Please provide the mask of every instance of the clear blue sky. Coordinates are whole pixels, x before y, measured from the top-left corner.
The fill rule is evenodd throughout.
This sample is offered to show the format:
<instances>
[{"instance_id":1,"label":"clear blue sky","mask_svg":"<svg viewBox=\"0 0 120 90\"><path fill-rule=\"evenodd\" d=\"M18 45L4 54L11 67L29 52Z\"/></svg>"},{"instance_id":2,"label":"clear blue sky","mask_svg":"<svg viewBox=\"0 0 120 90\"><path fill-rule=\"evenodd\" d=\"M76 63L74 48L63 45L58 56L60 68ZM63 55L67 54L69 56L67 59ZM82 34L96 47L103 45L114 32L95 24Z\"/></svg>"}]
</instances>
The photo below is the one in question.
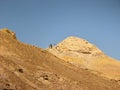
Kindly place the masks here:
<instances>
[{"instance_id":1,"label":"clear blue sky","mask_svg":"<svg viewBox=\"0 0 120 90\"><path fill-rule=\"evenodd\" d=\"M17 33L17 38L23 42L25 42L29 44L31 44L44 48L48 47L50 43L54 44L55 43L56 44L62 40L69 36L77 36L86 39L97 46L104 51L107 55L111 56L120 60L120 8L120 0L0 0L0 29L6 27L12 30Z\"/></svg>"}]
</instances>

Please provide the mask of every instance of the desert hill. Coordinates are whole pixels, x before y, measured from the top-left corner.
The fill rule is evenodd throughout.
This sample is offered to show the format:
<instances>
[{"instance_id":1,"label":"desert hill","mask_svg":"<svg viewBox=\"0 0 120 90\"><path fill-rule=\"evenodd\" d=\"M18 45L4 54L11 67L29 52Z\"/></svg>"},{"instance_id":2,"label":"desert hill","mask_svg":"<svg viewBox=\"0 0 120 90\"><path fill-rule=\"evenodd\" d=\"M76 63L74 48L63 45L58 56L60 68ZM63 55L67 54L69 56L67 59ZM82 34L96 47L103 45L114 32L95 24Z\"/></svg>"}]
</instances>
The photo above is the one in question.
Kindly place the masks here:
<instances>
[{"instance_id":1,"label":"desert hill","mask_svg":"<svg viewBox=\"0 0 120 90\"><path fill-rule=\"evenodd\" d=\"M53 48L46 49L50 52L57 56L65 61L66 61L75 65L76 66L89 69L94 71L98 71L100 73L97 73L102 75L100 76L105 76L105 77L113 79L120 80L120 61L114 59L106 55L104 52L97 48L97 47L86 40L76 37L73 36L69 37L64 40L57 45L52 47Z\"/></svg>"},{"instance_id":2,"label":"desert hill","mask_svg":"<svg viewBox=\"0 0 120 90\"><path fill-rule=\"evenodd\" d=\"M91 70L79 67L57 57L46 50L31 45L25 44L16 39L16 34L10 30L5 28L5 29L0 30L0 90L120 90L120 87L119 80L115 80L104 77L101 76L93 73L92 72ZM97 50L100 52L102 51Z\"/></svg>"}]
</instances>

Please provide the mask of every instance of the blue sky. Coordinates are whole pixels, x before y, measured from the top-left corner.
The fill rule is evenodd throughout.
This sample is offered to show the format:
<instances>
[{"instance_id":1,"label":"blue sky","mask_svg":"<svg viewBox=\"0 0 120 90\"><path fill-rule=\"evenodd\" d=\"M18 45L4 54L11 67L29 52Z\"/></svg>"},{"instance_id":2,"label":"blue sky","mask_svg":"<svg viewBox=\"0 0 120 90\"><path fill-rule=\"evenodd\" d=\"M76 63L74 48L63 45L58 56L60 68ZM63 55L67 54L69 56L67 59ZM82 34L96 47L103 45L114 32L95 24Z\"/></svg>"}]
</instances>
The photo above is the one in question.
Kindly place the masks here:
<instances>
[{"instance_id":1,"label":"blue sky","mask_svg":"<svg viewBox=\"0 0 120 90\"><path fill-rule=\"evenodd\" d=\"M112 57L120 60L120 39L119 41L120 35L120 0L0 0L0 29L6 27L12 30L17 33L17 38L23 42L25 42L29 44L31 44L44 48L48 47L50 43L55 44L56 44L64 39L69 36L75 36L83 38L94 44L102 50L108 55Z\"/></svg>"}]
</instances>

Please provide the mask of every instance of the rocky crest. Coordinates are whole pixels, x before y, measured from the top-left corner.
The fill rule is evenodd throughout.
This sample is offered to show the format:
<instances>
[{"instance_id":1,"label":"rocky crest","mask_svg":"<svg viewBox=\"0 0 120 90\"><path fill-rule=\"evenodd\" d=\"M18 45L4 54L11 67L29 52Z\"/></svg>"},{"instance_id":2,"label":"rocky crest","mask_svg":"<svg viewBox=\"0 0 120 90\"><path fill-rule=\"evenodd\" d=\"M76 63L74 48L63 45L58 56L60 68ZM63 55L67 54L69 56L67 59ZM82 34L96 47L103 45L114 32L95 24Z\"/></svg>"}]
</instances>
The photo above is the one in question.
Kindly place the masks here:
<instances>
[{"instance_id":1,"label":"rocky crest","mask_svg":"<svg viewBox=\"0 0 120 90\"><path fill-rule=\"evenodd\" d=\"M16 39L16 34L12 31L7 28L2 28L4 29L0 30L0 32L2 32L10 35L11 36L15 39Z\"/></svg>"},{"instance_id":2,"label":"rocky crest","mask_svg":"<svg viewBox=\"0 0 120 90\"><path fill-rule=\"evenodd\" d=\"M79 63L83 65L83 63L85 64L86 62L89 63L87 62L91 63L91 62L94 58L105 57L105 54L99 49L94 45L88 42L88 41L81 38L76 37L72 36L71 36L67 38L55 46L54 46L51 48L47 49L47 50L60 58L65 60L71 63L75 63L75 61L77 65ZM80 60L75 60L77 59L82 59Z\"/></svg>"},{"instance_id":3,"label":"rocky crest","mask_svg":"<svg viewBox=\"0 0 120 90\"><path fill-rule=\"evenodd\" d=\"M71 36L67 38L55 46L54 46L51 48L46 49L50 52L63 60L68 62L76 66L89 69L96 71L99 71L104 76L106 76L110 78L116 78L116 79L120 78L120 69L117 68L120 68L120 62L111 58L104 54L104 52L103 52L94 45L89 42L88 41L77 37Z\"/></svg>"},{"instance_id":4,"label":"rocky crest","mask_svg":"<svg viewBox=\"0 0 120 90\"><path fill-rule=\"evenodd\" d=\"M90 55L93 56L91 55L96 56L94 55L98 56L96 55L101 55L104 53L94 45L88 42L89 41L76 37L73 36L69 37L64 40L56 46L52 48L55 48L60 51L63 52L68 52L66 51L71 52L71 51L74 52L78 52L80 54Z\"/></svg>"}]
</instances>

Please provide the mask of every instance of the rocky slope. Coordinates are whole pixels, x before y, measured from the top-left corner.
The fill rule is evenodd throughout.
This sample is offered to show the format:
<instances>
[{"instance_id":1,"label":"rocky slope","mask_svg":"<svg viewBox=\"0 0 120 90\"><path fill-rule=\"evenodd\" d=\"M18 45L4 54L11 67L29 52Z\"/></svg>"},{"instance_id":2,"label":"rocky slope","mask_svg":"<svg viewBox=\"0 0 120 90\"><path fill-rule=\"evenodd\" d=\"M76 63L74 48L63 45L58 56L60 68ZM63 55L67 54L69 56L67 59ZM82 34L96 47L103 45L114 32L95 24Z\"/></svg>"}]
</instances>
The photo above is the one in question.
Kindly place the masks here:
<instances>
[{"instance_id":1,"label":"rocky slope","mask_svg":"<svg viewBox=\"0 0 120 90\"><path fill-rule=\"evenodd\" d=\"M47 51L43 49L30 45L29 45L22 43L16 39L15 33L7 29L4 29L0 30L0 90L120 90L120 85L118 80L112 80L95 74L90 70L75 66L72 64L58 58Z\"/></svg>"},{"instance_id":2,"label":"rocky slope","mask_svg":"<svg viewBox=\"0 0 120 90\"><path fill-rule=\"evenodd\" d=\"M48 51L67 62L71 63L76 66L89 69L96 73L97 75L97 73L108 78L119 80L120 80L120 61L114 60L114 59L109 57L106 55L99 49L97 47L86 40L76 37L72 36L70 37L69 37L64 40L57 45L52 47L52 48L47 49Z\"/></svg>"}]
</instances>

